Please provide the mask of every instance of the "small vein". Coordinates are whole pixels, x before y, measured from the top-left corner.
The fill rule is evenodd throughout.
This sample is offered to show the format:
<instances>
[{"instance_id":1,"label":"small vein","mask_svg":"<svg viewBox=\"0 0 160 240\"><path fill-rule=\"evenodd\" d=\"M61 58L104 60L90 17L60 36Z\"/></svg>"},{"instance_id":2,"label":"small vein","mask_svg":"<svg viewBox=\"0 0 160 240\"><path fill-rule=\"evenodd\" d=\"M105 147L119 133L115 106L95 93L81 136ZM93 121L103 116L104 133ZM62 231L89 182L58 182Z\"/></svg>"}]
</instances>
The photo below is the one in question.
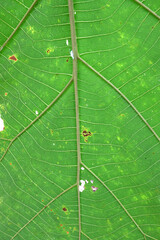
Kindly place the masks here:
<instances>
[{"instance_id":1,"label":"small vein","mask_svg":"<svg viewBox=\"0 0 160 240\"><path fill-rule=\"evenodd\" d=\"M82 235L83 235L90 240L93 240L88 236L82 231L81 230Z\"/></svg>"},{"instance_id":2,"label":"small vein","mask_svg":"<svg viewBox=\"0 0 160 240\"><path fill-rule=\"evenodd\" d=\"M138 0L133 0L136 2L148 11L153 15L160 20L160 16L153 11L148 7L140 1Z\"/></svg>"},{"instance_id":3,"label":"small vein","mask_svg":"<svg viewBox=\"0 0 160 240\"><path fill-rule=\"evenodd\" d=\"M105 187L108 191L116 200L123 209L128 216L136 226L140 232L141 232L144 237L145 240L146 236L151 238L152 239L157 240L157 239L148 235L143 232L143 231L134 219L130 214L128 211L117 197L113 192L100 178L93 172L82 162L81 161L81 165L83 165L88 171L89 172Z\"/></svg>"},{"instance_id":4,"label":"small vein","mask_svg":"<svg viewBox=\"0 0 160 240\"><path fill-rule=\"evenodd\" d=\"M38 216L52 203L61 196L68 191L74 187L77 186L77 183L73 185L62 192L54 198L46 205L38 212L21 228L17 231L17 233L9 240L13 240L26 226L30 223Z\"/></svg>"},{"instance_id":5,"label":"small vein","mask_svg":"<svg viewBox=\"0 0 160 240\"><path fill-rule=\"evenodd\" d=\"M0 51L2 51L2 50L13 36L15 33L19 28L26 18L32 9L35 5L38 0L34 0L34 1L23 17L18 24L11 34L8 38L0 48Z\"/></svg>"},{"instance_id":6,"label":"small vein","mask_svg":"<svg viewBox=\"0 0 160 240\"><path fill-rule=\"evenodd\" d=\"M78 56L78 59L82 62L89 68L94 72L106 82L117 92L121 95L121 96L132 108L138 115L141 119L147 126L153 134L157 139L159 142L160 140L160 138L153 129L150 125L141 114L137 109L127 97L112 83L108 80L95 69L84 60L82 58Z\"/></svg>"},{"instance_id":7,"label":"small vein","mask_svg":"<svg viewBox=\"0 0 160 240\"><path fill-rule=\"evenodd\" d=\"M37 120L41 118L41 116L43 116L46 111L57 101L69 86L73 80L73 78L71 78L71 79L63 89L51 103L36 117L32 122L19 133L12 139L3 155L0 160L0 162L2 161L8 151L15 140L20 136L35 123Z\"/></svg>"}]
</instances>

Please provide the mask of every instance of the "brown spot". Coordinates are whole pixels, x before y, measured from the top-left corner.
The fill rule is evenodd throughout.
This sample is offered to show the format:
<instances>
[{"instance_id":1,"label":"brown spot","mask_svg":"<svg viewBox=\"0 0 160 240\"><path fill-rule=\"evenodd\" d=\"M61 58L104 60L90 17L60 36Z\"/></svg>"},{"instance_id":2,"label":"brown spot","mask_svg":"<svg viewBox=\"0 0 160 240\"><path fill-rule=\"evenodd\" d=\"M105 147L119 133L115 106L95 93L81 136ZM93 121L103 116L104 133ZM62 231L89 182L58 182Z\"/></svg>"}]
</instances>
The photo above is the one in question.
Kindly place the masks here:
<instances>
[{"instance_id":1,"label":"brown spot","mask_svg":"<svg viewBox=\"0 0 160 240\"><path fill-rule=\"evenodd\" d=\"M152 26L152 29L154 29L154 26Z\"/></svg>"},{"instance_id":2,"label":"brown spot","mask_svg":"<svg viewBox=\"0 0 160 240\"><path fill-rule=\"evenodd\" d=\"M7 94L9 93L5 93L5 96L9 95Z\"/></svg>"},{"instance_id":3,"label":"brown spot","mask_svg":"<svg viewBox=\"0 0 160 240\"><path fill-rule=\"evenodd\" d=\"M48 49L47 51L48 55L50 53L50 49Z\"/></svg>"},{"instance_id":4,"label":"brown spot","mask_svg":"<svg viewBox=\"0 0 160 240\"><path fill-rule=\"evenodd\" d=\"M41 201L44 202L44 200Z\"/></svg>"},{"instance_id":5,"label":"brown spot","mask_svg":"<svg viewBox=\"0 0 160 240\"><path fill-rule=\"evenodd\" d=\"M47 206L44 206L44 208L47 208Z\"/></svg>"},{"instance_id":6,"label":"brown spot","mask_svg":"<svg viewBox=\"0 0 160 240\"><path fill-rule=\"evenodd\" d=\"M67 211L67 209L65 208L63 208L63 211Z\"/></svg>"},{"instance_id":7,"label":"brown spot","mask_svg":"<svg viewBox=\"0 0 160 240\"><path fill-rule=\"evenodd\" d=\"M17 58L13 55L9 57L10 60L17 61Z\"/></svg>"},{"instance_id":8,"label":"brown spot","mask_svg":"<svg viewBox=\"0 0 160 240\"><path fill-rule=\"evenodd\" d=\"M67 233L68 234L69 234L68 230Z\"/></svg>"},{"instance_id":9,"label":"brown spot","mask_svg":"<svg viewBox=\"0 0 160 240\"><path fill-rule=\"evenodd\" d=\"M122 22L119 23L122 24Z\"/></svg>"},{"instance_id":10,"label":"brown spot","mask_svg":"<svg viewBox=\"0 0 160 240\"><path fill-rule=\"evenodd\" d=\"M70 60L68 59L65 61L68 62Z\"/></svg>"},{"instance_id":11,"label":"brown spot","mask_svg":"<svg viewBox=\"0 0 160 240\"><path fill-rule=\"evenodd\" d=\"M54 211L52 209L49 211Z\"/></svg>"},{"instance_id":12,"label":"brown spot","mask_svg":"<svg viewBox=\"0 0 160 240\"><path fill-rule=\"evenodd\" d=\"M64 224L60 224L61 228L63 225Z\"/></svg>"},{"instance_id":13,"label":"brown spot","mask_svg":"<svg viewBox=\"0 0 160 240\"><path fill-rule=\"evenodd\" d=\"M83 136L85 137L90 136L92 135L90 131L88 133L85 129L83 132Z\"/></svg>"},{"instance_id":14,"label":"brown spot","mask_svg":"<svg viewBox=\"0 0 160 240\"><path fill-rule=\"evenodd\" d=\"M12 165L12 163L9 164Z\"/></svg>"}]
</instances>

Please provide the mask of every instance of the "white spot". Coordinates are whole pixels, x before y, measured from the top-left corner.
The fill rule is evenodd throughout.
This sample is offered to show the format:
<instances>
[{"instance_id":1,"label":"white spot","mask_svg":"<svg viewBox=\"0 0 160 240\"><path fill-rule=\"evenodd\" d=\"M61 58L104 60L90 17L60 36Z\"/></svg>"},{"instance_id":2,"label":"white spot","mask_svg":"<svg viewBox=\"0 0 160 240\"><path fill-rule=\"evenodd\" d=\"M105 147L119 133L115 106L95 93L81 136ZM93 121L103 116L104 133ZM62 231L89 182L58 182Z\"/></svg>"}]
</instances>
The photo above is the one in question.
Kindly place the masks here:
<instances>
[{"instance_id":1,"label":"white spot","mask_svg":"<svg viewBox=\"0 0 160 240\"><path fill-rule=\"evenodd\" d=\"M0 115L0 132L4 130L5 129L4 124L4 122L2 118L1 117Z\"/></svg>"},{"instance_id":2,"label":"white spot","mask_svg":"<svg viewBox=\"0 0 160 240\"><path fill-rule=\"evenodd\" d=\"M74 58L74 56L73 51L70 51L70 55L72 58L73 60Z\"/></svg>"},{"instance_id":3,"label":"white spot","mask_svg":"<svg viewBox=\"0 0 160 240\"><path fill-rule=\"evenodd\" d=\"M90 180L91 183L93 183L93 180Z\"/></svg>"},{"instance_id":4,"label":"white spot","mask_svg":"<svg viewBox=\"0 0 160 240\"><path fill-rule=\"evenodd\" d=\"M86 183L88 183L88 180L85 180Z\"/></svg>"},{"instance_id":5,"label":"white spot","mask_svg":"<svg viewBox=\"0 0 160 240\"><path fill-rule=\"evenodd\" d=\"M93 191L94 192L98 190L98 189L99 188L93 186L91 187Z\"/></svg>"},{"instance_id":6,"label":"white spot","mask_svg":"<svg viewBox=\"0 0 160 240\"><path fill-rule=\"evenodd\" d=\"M76 11L73 13L76 14Z\"/></svg>"},{"instance_id":7,"label":"white spot","mask_svg":"<svg viewBox=\"0 0 160 240\"><path fill-rule=\"evenodd\" d=\"M85 181L84 180L80 180L81 185L79 185L79 191L82 192L83 192L85 188L84 189L85 183Z\"/></svg>"},{"instance_id":8,"label":"white spot","mask_svg":"<svg viewBox=\"0 0 160 240\"><path fill-rule=\"evenodd\" d=\"M38 111L37 110L35 111L36 115L38 115Z\"/></svg>"},{"instance_id":9,"label":"white spot","mask_svg":"<svg viewBox=\"0 0 160 240\"><path fill-rule=\"evenodd\" d=\"M69 42L70 41L66 40L66 44L68 47L69 43Z\"/></svg>"},{"instance_id":10,"label":"white spot","mask_svg":"<svg viewBox=\"0 0 160 240\"><path fill-rule=\"evenodd\" d=\"M55 143L53 143L53 146L55 146Z\"/></svg>"},{"instance_id":11,"label":"white spot","mask_svg":"<svg viewBox=\"0 0 160 240\"><path fill-rule=\"evenodd\" d=\"M81 170L84 170L86 168L82 167L81 166Z\"/></svg>"}]
</instances>

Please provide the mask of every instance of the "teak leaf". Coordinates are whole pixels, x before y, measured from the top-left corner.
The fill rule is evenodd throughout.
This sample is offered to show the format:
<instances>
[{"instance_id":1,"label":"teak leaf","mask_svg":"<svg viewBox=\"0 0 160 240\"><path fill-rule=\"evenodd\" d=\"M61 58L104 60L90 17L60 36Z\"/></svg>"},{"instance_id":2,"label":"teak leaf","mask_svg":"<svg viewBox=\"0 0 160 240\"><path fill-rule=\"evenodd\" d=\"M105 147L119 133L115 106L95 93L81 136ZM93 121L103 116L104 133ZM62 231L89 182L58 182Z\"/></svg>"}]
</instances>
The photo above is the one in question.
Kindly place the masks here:
<instances>
[{"instance_id":1,"label":"teak leaf","mask_svg":"<svg viewBox=\"0 0 160 240\"><path fill-rule=\"evenodd\" d=\"M0 119L0 240L67 240L128 240L160 240L160 180L159 176L160 170L159 160L160 152L160 56L160 9L159 0L152 1L126 0L11 0L1 1L1 40Z\"/></svg>"}]
</instances>

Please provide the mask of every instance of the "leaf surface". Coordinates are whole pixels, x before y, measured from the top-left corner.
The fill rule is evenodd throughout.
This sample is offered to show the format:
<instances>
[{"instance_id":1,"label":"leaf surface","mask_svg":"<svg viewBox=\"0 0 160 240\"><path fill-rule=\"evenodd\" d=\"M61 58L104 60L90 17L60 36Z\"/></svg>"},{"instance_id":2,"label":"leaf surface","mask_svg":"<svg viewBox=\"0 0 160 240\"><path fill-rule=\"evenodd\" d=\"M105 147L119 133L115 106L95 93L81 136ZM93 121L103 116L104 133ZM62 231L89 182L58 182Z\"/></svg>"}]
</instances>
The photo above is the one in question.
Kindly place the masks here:
<instances>
[{"instance_id":1,"label":"leaf surface","mask_svg":"<svg viewBox=\"0 0 160 240\"><path fill-rule=\"evenodd\" d=\"M160 113L159 52L160 48L159 1L148 1L120 0L114 1L96 0L40 0L36 1L16 0L0 1L1 7L1 46L0 111L1 125L3 119L4 127L0 133L0 239L5 240L13 239L38 240L65 239L118 240L122 239L139 240L160 239L159 177L160 129L159 123Z\"/></svg>"}]
</instances>

